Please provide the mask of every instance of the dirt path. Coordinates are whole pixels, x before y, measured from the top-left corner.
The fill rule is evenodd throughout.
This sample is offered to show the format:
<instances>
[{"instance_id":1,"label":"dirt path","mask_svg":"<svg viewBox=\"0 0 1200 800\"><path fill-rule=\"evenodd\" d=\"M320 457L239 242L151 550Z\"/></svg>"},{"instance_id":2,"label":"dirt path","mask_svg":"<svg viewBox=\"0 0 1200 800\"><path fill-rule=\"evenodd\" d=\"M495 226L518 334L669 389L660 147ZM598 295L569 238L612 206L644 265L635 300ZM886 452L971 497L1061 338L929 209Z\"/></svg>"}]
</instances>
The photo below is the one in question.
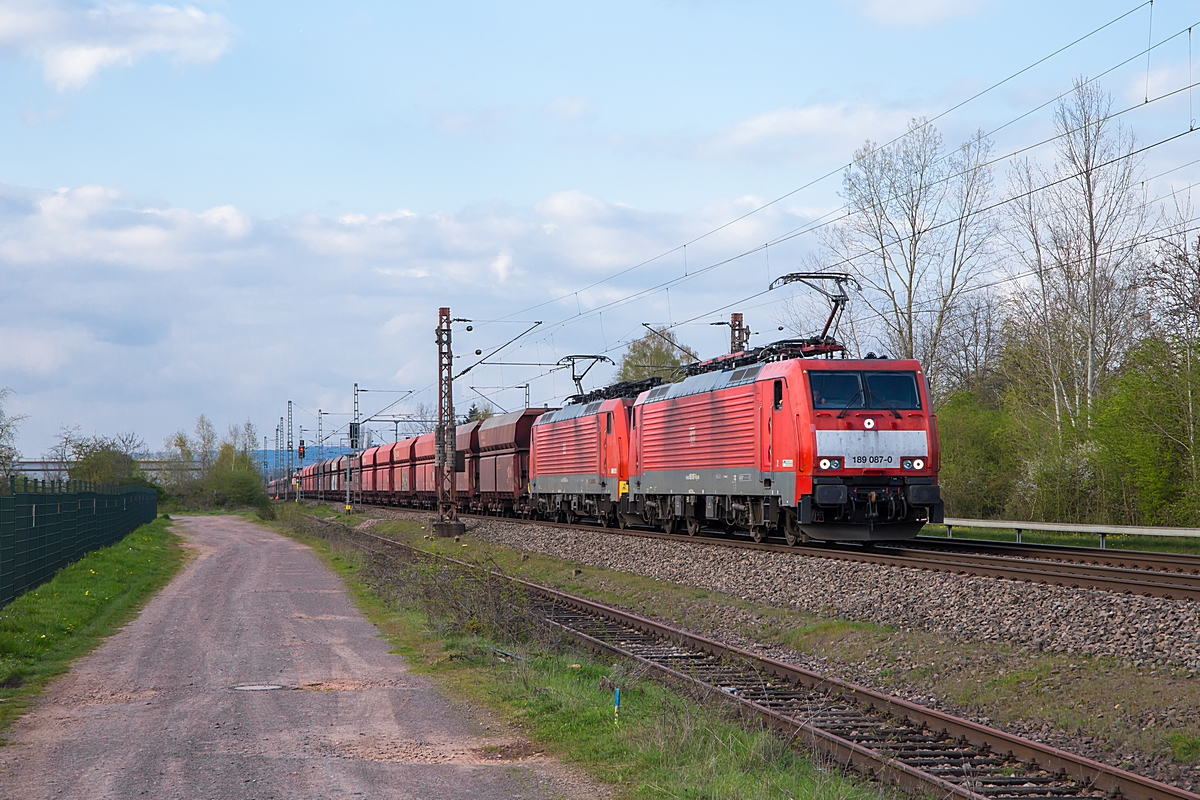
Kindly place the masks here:
<instances>
[{"instance_id":1,"label":"dirt path","mask_svg":"<svg viewBox=\"0 0 1200 800\"><path fill-rule=\"evenodd\" d=\"M587 797L608 794L542 757L500 762L486 755L513 740L488 736L484 725L446 703L424 677L407 673L404 663L354 607L339 582L303 545L236 517L192 517L176 524L196 556L135 620L53 685L33 710L10 730L11 745L0 749L0 796L7 798L188 798L519 798ZM234 687L276 684L290 688L250 690Z\"/></svg>"}]
</instances>

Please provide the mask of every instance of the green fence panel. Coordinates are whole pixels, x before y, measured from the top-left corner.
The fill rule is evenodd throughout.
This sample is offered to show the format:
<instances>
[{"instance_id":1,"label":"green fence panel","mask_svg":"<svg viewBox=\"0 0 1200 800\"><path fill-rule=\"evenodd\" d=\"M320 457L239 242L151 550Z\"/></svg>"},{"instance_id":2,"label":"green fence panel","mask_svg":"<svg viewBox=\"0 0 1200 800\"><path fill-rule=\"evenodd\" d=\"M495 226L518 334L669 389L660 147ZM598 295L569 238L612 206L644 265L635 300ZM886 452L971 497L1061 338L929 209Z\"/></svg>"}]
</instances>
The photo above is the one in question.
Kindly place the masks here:
<instances>
[{"instance_id":1,"label":"green fence panel","mask_svg":"<svg viewBox=\"0 0 1200 800\"><path fill-rule=\"evenodd\" d=\"M60 569L94 550L111 545L140 526L153 520L157 514L157 492L141 486L105 487L76 483L72 486L80 491L63 492L63 484L29 483L10 483L10 494L0 496L0 606L7 604L24 592L50 579Z\"/></svg>"}]
</instances>

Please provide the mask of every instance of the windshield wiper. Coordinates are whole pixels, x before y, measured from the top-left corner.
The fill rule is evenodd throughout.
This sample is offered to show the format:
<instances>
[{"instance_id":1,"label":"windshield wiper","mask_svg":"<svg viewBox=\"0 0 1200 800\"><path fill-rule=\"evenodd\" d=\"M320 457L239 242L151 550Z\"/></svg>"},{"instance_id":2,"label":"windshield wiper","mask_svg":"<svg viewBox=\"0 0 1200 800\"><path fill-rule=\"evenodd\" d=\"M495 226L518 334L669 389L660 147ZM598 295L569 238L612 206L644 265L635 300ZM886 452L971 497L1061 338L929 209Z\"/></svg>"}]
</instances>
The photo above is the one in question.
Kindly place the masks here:
<instances>
[{"instance_id":1,"label":"windshield wiper","mask_svg":"<svg viewBox=\"0 0 1200 800\"><path fill-rule=\"evenodd\" d=\"M863 390L860 388L842 410L838 413L837 418L843 418L846 413L858 398L863 395Z\"/></svg>"},{"instance_id":2,"label":"windshield wiper","mask_svg":"<svg viewBox=\"0 0 1200 800\"><path fill-rule=\"evenodd\" d=\"M884 398L873 392L868 389L869 401L878 400L884 403L887 408L894 414L897 419L901 419L901 414Z\"/></svg>"}]
</instances>

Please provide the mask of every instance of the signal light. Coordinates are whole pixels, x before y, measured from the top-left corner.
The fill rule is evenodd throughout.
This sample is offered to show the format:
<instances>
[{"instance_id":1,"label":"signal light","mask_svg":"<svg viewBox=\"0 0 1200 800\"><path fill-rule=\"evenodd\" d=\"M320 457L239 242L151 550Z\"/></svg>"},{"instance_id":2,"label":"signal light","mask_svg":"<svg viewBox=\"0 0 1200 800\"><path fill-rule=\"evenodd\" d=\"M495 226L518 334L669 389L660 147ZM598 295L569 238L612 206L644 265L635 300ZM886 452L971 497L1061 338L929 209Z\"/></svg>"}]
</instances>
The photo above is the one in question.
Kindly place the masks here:
<instances>
[{"instance_id":1,"label":"signal light","mask_svg":"<svg viewBox=\"0 0 1200 800\"><path fill-rule=\"evenodd\" d=\"M305 442L302 440L300 440L298 450L298 454L299 460L303 461L305 457Z\"/></svg>"}]
</instances>

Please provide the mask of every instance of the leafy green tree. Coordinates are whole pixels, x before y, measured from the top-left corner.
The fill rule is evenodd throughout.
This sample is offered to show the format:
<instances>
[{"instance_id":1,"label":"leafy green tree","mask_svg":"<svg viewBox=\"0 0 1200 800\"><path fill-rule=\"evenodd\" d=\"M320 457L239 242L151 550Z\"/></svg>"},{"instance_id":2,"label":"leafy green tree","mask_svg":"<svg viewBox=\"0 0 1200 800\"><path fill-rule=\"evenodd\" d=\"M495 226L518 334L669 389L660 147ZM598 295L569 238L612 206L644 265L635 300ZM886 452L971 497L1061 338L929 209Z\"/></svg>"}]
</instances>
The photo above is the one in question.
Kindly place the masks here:
<instances>
[{"instance_id":1,"label":"leafy green tree","mask_svg":"<svg viewBox=\"0 0 1200 800\"><path fill-rule=\"evenodd\" d=\"M983 519L1001 517L1007 509L1020 462L1012 447L1012 423L1004 410L989 407L976 392L962 391L951 396L938 412L942 460L940 480L946 499L948 516Z\"/></svg>"},{"instance_id":2,"label":"leafy green tree","mask_svg":"<svg viewBox=\"0 0 1200 800\"><path fill-rule=\"evenodd\" d=\"M1200 356L1200 347L1188 355L1177 340L1153 337L1142 341L1129 357L1114 388L1097 408L1094 424L1094 437L1106 516L1115 521L1145 524L1193 525L1200 521L1200 505L1195 497L1198 487L1192 467L1191 437L1194 433L1187 405L1188 398L1200 390L1200 378L1190 367Z\"/></svg>"},{"instance_id":3,"label":"leafy green tree","mask_svg":"<svg viewBox=\"0 0 1200 800\"><path fill-rule=\"evenodd\" d=\"M621 359L616 379L618 382L639 380L657 376L666 381L678 380L680 376L673 373L682 364L700 360L695 352L678 341L674 332L665 327L658 327L630 343Z\"/></svg>"},{"instance_id":4,"label":"leafy green tree","mask_svg":"<svg viewBox=\"0 0 1200 800\"><path fill-rule=\"evenodd\" d=\"M494 416L494 410L490 404L485 402L482 406L472 403L470 407L466 418L468 422L475 421L480 421L488 419Z\"/></svg>"}]
</instances>

